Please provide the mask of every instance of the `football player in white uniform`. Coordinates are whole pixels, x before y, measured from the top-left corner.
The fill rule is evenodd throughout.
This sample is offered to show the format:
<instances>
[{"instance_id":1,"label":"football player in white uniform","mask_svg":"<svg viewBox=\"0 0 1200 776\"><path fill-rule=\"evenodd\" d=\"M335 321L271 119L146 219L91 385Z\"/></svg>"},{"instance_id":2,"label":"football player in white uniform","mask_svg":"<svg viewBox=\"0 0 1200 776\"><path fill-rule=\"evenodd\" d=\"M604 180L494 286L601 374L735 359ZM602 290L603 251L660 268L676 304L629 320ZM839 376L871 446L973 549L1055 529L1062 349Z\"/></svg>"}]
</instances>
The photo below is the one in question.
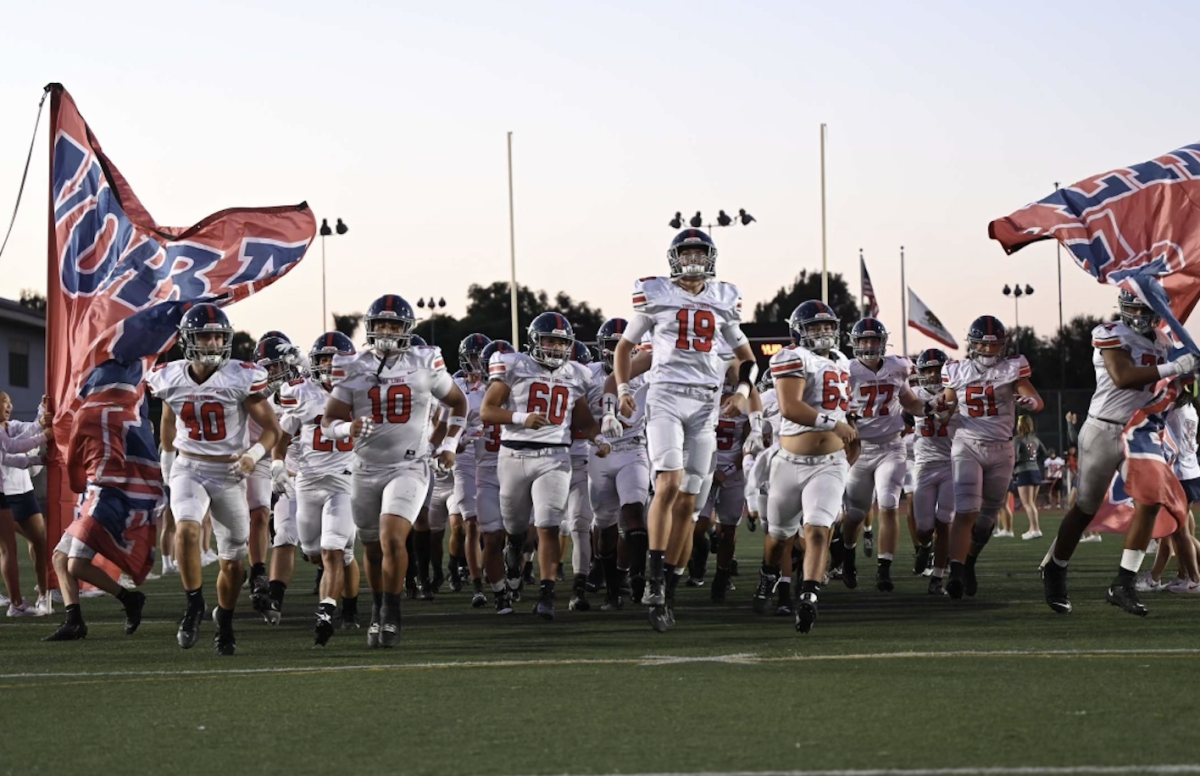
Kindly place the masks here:
<instances>
[{"instance_id":1,"label":"football player in white uniform","mask_svg":"<svg viewBox=\"0 0 1200 776\"><path fill-rule=\"evenodd\" d=\"M650 558L648 586L643 601L650 609L651 625L661 633L674 619L667 613L667 576L666 559L677 558L689 542L696 497L713 468L716 444L717 399L727 368L716 347L720 336L733 351L738 373L737 390L723 407L723 415L747 414L747 400L756 380L757 368L752 350L740 326L740 293L735 285L715 280L716 247L707 233L689 228L674 237L668 251L670 277L647 277L634 284L633 305L636 313L619 341L613 367L620 412L630 418L638 409L629 382L632 373L629 356L645 334L651 332L655 356L647 377L647 437L650 460L656 473L655 490L648 517ZM613 411L604 422L614 436L624 433Z\"/></svg>"},{"instance_id":2,"label":"football player in white uniform","mask_svg":"<svg viewBox=\"0 0 1200 776\"><path fill-rule=\"evenodd\" d=\"M449 545L450 563L450 586L452 591L457 592L474 577L471 569L479 570L480 565L480 552L478 531L473 542L467 541L467 522L477 516L477 490L475 445L473 439L479 435L478 407L480 402L471 403L471 393L478 393L480 400L486 389L486 362L482 360L482 352L492 340L482 334L474 332L463 339L459 347L459 360L462 376L458 383L460 388L468 397L468 424L460 439L460 449L455 461L454 478L454 492L449 504L450 538Z\"/></svg>"},{"instance_id":3,"label":"football player in white uniform","mask_svg":"<svg viewBox=\"0 0 1200 776\"><path fill-rule=\"evenodd\" d=\"M798 305L788 322L795 344L775 353L770 364L781 414L780 447L771 460L766 543L758 591L771 590L780 575L780 563L788 541L802 530L805 545L801 587L794 607L796 631L809 633L817 617L817 598L826 569L831 529L841 509L848 464L847 448L853 456L858 432L847 422L849 363L836 346L839 336L839 320L828 304L813 299Z\"/></svg>"},{"instance_id":4,"label":"football player in white uniform","mask_svg":"<svg viewBox=\"0 0 1200 776\"><path fill-rule=\"evenodd\" d=\"M950 524L954 514L954 481L952 463L952 443L959 424L958 416L941 408L943 389L942 371L950 359L940 349L928 349L918 354L915 365L919 383L918 396L940 408L941 412L916 420L916 431L914 435L914 492L912 498L918 550L913 569L913 575L924 574L932 554L933 568L927 591L933 595L944 595L943 577L948 561Z\"/></svg>"},{"instance_id":5,"label":"football player in white uniform","mask_svg":"<svg viewBox=\"0 0 1200 776\"><path fill-rule=\"evenodd\" d=\"M179 327L185 359L159 365L146 378L147 387L162 401L161 441L163 452L163 473L170 483L171 506L176 522L176 558L188 605L178 628L177 641L184 650L195 645L205 610L202 588L200 552L201 523L210 508L220 561L214 652L229 657L237 648L231 620L243 578L243 561L247 554L249 523L245 480L280 435L276 416L264 395L268 382L267 372L253 363L231 361L233 330L225 313L214 304L198 304L185 312ZM251 418L262 428L260 440L246 449L247 425Z\"/></svg>"},{"instance_id":6,"label":"football player in white uniform","mask_svg":"<svg viewBox=\"0 0 1200 776\"><path fill-rule=\"evenodd\" d=\"M496 614L502 615L513 614L513 602L506 583L503 557L505 534L501 510L498 464L501 447L501 423L483 423L481 416L483 400L487 389L468 393L469 409L468 427L472 430L476 471L476 519L467 519L467 543L483 546L479 558L471 569L473 589L472 608L480 608L486 605L487 599L482 587L484 573L492 590ZM485 347L479 357L485 369L496 354L509 355L517 353L512 345L504 340L494 340ZM468 563L472 562L468 553Z\"/></svg>"},{"instance_id":7,"label":"football player in white uniform","mask_svg":"<svg viewBox=\"0 0 1200 776\"><path fill-rule=\"evenodd\" d=\"M648 540L645 519L645 505L649 498L650 471L645 442L645 412L641 411L631 418L618 416L623 428L621 436L611 439L612 453L603 459L593 455L589 465L590 498L595 515L594 522L599 534L597 555L604 570L606 597L601 609L610 610L623 606L623 591L627 590L634 601L639 601L644 590ZM624 318L612 318L602 324L597 336L601 357L600 362L589 365L593 375L592 409L595 416L604 418L604 384L612 373L618 342L629 324ZM631 378L630 387L640 408L645 407L646 380L640 376ZM621 568L619 558L623 538L625 566Z\"/></svg>"},{"instance_id":8,"label":"football player in white uniform","mask_svg":"<svg viewBox=\"0 0 1200 776\"><path fill-rule=\"evenodd\" d=\"M859 532L875 497L879 507L879 546L876 588L883 593L894 590L890 569L898 543L900 528L898 509L906 467L902 409L922 418L927 412L925 403L915 396L907 383L911 365L906 358L886 354L888 332L879 320L867 317L857 322L850 335L854 356L849 368L851 409L858 417L856 426L861 444L861 453L849 473L846 485L846 509L842 527L844 551L841 577L848 588L857 587L855 552Z\"/></svg>"},{"instance_id":9,"label":"football player in white uniform","mask_svg":"<svg viewBox=\"0 0 1200 776\"><path fill-rule=\"evenodd\" d=\"M717 538L716 570L711 589L711 599L717 602L723 601L730 581L730 566L736 546L736 533L746 502L745 476L743 470L743 451L750 434L749 418L745 415L719 418L717 429L717 456L712 485L694 528L689 586L699 586L705 574L710 547L708 537L715 515ZM735 389L726 381L724 399Z\"/></svg>"},{"instance_id":10,"label":"football player in white uniform","mask_svg":"<svg viewBox=\"0 0 1200 776\"><path fill-rule=\"evenodd\" d=\"M411 306L398 295L387 294L374 301L364 315L368 349L354 356L334 357L335 383L322 418L322 434L335 443L353 437L355 462L352 472L352 506L354 521L365 550L368 581L374 597L367 639L369 647L393 647L400 639L400 607L408 561L405 543L426 497L429 478L429 421L431 404L441 400L451 408L446 435L436 452L435 463L444 469L453 467L458 438L465 424L467 401L446 370L438 347L410 347L415 320Z\"/></svg>"},{"instance_id":11,"label":"football player in white uniform","mask_svg":"<svg viewBox=\"0 0 1200 776\"><path fill-rule=\"evenodd\" d=\"M334 379L333 361L335 357L352 357L356 352L350 338L339 332L327 332L316 339L309 353L312 376L291 381L281 389L281 404L286 410L282 422L284 434L273 455L272 478L286 480L289 466L285 461L293 439L299 440L298 453L293 464L296 472L295 491L296 530L299 544L309 558L319 558L323 568L315 626L315 644L325 646L334 633L338 613L336 599L345 593L347 570L354 562L355 527L351 507L351 468L353 464L353 440L347 438L336 442L324 436L322 418ZM343 597L343 615L356 613L356 588L352 595Z\"/></svg>"},{"instance_id":12,"label":"football player in white uniform","mask_svg":"<svg viewBox=\"0 0 1200 776\"><path fill-rule=\"evenodd\" d=\"M1192 372L1197 368L1197 357L1187 353L1170 362L1171 343L1158 328L1161 319L1143 301L1129 291L1121 290L1118 300L1120 320L1098 326L1092 332L1096 386L1085 421L1079 432L1078 447L1079 453L1077 498L1060 525L1049 560L1042 568L1045 598L1052 611L1065 614L1071 611L1067 582L1067 565L1084 532L1100 507L1114 474L1123 461L1122 431L1133 415L1149 401L1159 380Z\"/></svg>"},{"instance_id":13,"label":"football player in white uniform","mask_svg":"<svg viewBox=\"0 0 1200 776\"><path fill-rule=\"evenodd\" d=\"M501 512L508 540L504 561L510 590L515 590L521 579L521 556L532 511L538 536L538 555L541 583L535 614L547 620L554 619L554 580L561 561L560 526L567 512L571 480L570 444L573 428L583 432L603 457L610 450L586 401L591 372L571 359L575 339L570 323L559 313L545 311L530 323L528 353L497 353L489 360L489 387L481 406L481 421L501 425L501 448L498 464ZM586 525L572 526L572 533L590 531L590 516Z\"/></svg>"},{"instance_id":14,"label":"football player in white uniform","mask_svg":"<svg viewBox=\"0 0 1200 776\"><path fill-rule=\"evenodd\" d=\"M953 600L975 595L977 590L976 561L992 534L1000 507L1006 499L1014 465L1013 432L1018 408L1026 412L1040 412L1044 402L1030 381L1031 370L1024 356L1006 357L1007 333L1003 324L994 316L984 315L974 320L968 331L967 359L949 363L943 369L945 409L939 408L938 419L946 418L949 411L957 410L960 425L953 438L952 447L955 511L950 532L950 576L945 590Z\"/></svg>"},{"instance_id":15,"label":"football player in white uniform","mask_svg":"<svg viewBox=\"0 0 1200 776\"><path fill-rule=\"evenodd\" d=\"M591 456L591 448L585 429L573 428L570 451L571 467L571 478L567 509L560 531L565 530L571 536L573 579L569 609L577 611L590 611L590 603L586 597L588 578L590 574L593 553L592 534L594 515L589 492L589 463ZM594 396L602 391L595 386L595 375L591 372L592 356L590 349L583 343L577 340L573 342L572 361L584 367L588 374L584 398L591 408Z\"/></svg>"}]
</instances>

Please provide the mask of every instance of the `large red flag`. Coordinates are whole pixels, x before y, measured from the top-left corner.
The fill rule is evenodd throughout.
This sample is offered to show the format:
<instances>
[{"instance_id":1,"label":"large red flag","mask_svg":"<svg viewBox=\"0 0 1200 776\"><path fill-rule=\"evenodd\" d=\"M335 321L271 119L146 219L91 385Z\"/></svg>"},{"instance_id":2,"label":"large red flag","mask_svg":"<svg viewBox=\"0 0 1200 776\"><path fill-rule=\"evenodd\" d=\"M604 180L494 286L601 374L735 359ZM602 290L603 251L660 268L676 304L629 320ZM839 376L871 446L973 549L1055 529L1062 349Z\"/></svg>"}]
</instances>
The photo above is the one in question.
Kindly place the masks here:
<instances>
[{"instance_id":1,"label":"large red flag","mask_svg":"<svg viewBox=\"0 0 1200 776\"><path fill-rule=\"evenodd\" d=\"M76 500L63 463L80 426L72 422L90 394L100 390L124 391L126 411L137 414L141 399L137 384L159 355L173 344L179 319L188 305L205 300L225 305L256 293L286 274L302 259L316 232L315 220L307 204L269 208L234 208L217 212L186 228L157 225L99 143L63 86L51 83L50 192L48 226L48 269L47 390L55 416L55 440L48 469L48 518L51 549L70 521ZM157 477L157 460L123 458L129 469L106 472L109 486Z\"/></svg>"}]
</instances>

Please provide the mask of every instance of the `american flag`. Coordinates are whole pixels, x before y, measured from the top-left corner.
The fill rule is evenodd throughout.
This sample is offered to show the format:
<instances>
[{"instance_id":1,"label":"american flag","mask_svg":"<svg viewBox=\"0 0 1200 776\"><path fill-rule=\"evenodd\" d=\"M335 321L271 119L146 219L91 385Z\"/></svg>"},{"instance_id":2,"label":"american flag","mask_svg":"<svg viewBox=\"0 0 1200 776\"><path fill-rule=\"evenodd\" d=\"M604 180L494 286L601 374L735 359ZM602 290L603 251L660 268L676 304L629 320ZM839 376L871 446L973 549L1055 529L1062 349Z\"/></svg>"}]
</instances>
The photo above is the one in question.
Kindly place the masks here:
<instances>
[{"instance_id":1,"label":"american flag","mask_svg":"<svg viewBox=\"0 0 1200 776\"><path fill-rule=\"evenodd\" d=\"M878 318L879 314L879 309L875 293L869 275L861 249L860 250L861 297L864 317Z\"/></svg>"}]
</instances>

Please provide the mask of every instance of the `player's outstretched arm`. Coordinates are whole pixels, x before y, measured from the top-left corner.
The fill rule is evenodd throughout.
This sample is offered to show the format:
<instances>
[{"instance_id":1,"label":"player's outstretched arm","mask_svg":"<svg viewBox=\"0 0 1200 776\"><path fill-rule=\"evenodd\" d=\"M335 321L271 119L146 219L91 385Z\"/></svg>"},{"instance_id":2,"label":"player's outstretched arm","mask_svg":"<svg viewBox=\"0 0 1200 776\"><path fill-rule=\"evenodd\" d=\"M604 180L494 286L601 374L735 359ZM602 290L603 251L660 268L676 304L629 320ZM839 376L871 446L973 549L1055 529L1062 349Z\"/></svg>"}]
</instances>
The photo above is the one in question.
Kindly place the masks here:
<instances>
[{"instance_id":1,"label":"player's outstretched arm","mask_svg":"<svg viewBox=\"0 0 1200 776\"><path fill-rule=\"evenodd\" d=\"M585 397L580 397L575 403L572 410L572 429L583 433L597 448L597 455L602 458L608 454L610 447L608 443L601 434L601 429L595 418Z\"/></svg>"},{"instance_id":2,"label":"player's outstretched arm","mask_svg":"<svg viewBox=\"0 0 1200 776\"><path fill-rule=\"evenodd\" d=\"M1032 384L1029 378L1021 378L1014 383L1017 405L1028 412L1040 412L1044 407L1044 402L1037 390Z\"/></svg>"}]
</instances>

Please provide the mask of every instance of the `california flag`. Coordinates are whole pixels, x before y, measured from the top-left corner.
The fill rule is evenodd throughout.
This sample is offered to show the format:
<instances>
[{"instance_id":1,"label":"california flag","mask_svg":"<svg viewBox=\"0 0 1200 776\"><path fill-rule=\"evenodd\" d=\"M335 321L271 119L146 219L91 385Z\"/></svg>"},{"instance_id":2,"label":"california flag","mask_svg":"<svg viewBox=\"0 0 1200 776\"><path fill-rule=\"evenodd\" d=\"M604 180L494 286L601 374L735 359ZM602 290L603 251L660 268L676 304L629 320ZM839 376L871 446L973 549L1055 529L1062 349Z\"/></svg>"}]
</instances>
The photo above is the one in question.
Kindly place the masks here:
<instances>
[{"instance_id":1,"label":"california flag","mask_svg":"<svg viewBox=\"0 0 1200 776\"><path fill-rule=\"evenodd\" d=\"M910 288L908 292L908 325L941 344L951 349L957 349L958 345L954 338L941 322L917 296Z\"/></svg>"}]
</instances>

